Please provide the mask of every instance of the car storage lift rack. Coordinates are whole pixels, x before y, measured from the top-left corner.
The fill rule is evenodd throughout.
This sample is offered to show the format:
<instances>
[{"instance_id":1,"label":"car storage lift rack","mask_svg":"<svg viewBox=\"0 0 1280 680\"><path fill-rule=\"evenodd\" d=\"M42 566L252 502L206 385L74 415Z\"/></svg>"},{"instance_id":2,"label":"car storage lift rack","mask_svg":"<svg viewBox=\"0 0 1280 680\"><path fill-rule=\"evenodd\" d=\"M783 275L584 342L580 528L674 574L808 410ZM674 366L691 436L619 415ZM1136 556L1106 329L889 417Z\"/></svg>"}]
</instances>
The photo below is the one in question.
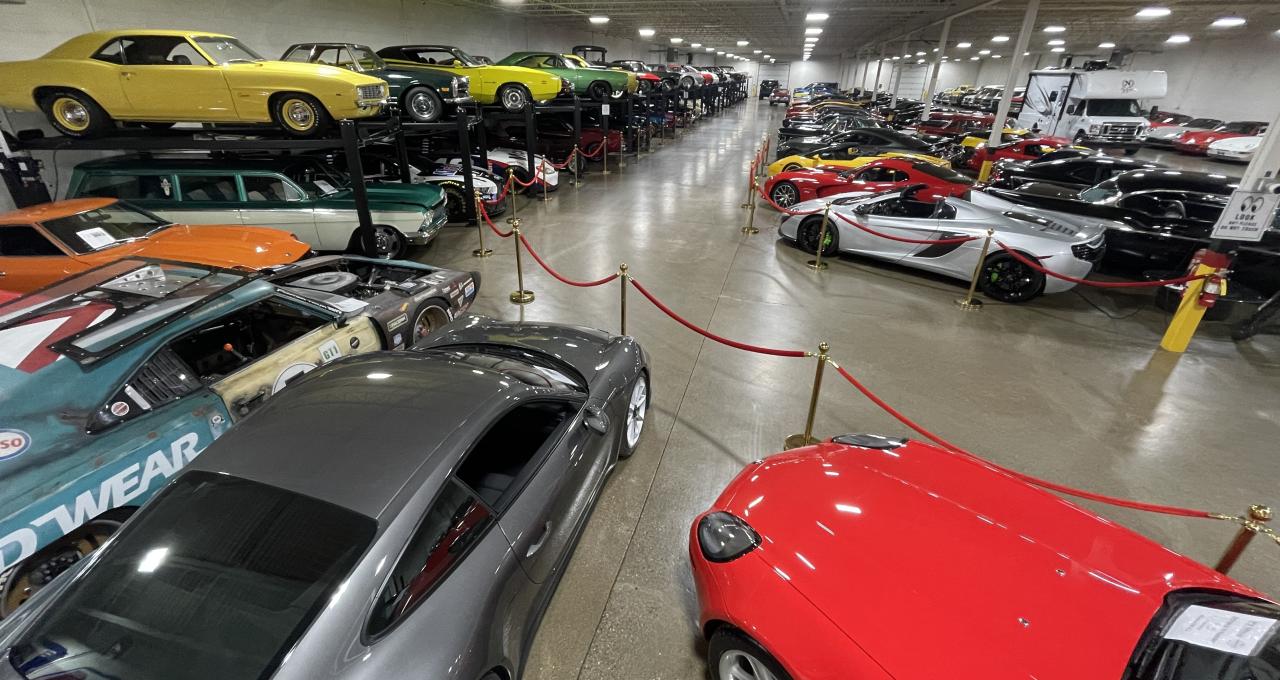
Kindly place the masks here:
<instances>
[{"instance_id":1,"label":"car storage lift rack","mask_svg":"<svg viewBox=\"0 0 1280 680\"><path fill-rule=\"evenodd\" d=\"M13 151L122 151L145 152L172 151L290 151L343 149L360 226L366 228L373 227L365 184L366 180L359 151L362 146L383 143L394 145L398 155L402 182L410 183L406 137L457 133L460 148L471 148L471 129L479 127L481 119L475 112L468 113L453 120L430 123L402 123L396 115L387 119L337 122L338 137L294 138L282 136L274 130L249 126L220 126L200 129L178 128L164 130L122 129L115 134L84 139L19 132L9 141ZM465 187L468 196L474 196L471 155L463 153L462 158ZM474 202L467 201L468 224L475 225L478 218ZM20 208L32 204L14 195L15 202Z\"/></svg>"}]
</instances>

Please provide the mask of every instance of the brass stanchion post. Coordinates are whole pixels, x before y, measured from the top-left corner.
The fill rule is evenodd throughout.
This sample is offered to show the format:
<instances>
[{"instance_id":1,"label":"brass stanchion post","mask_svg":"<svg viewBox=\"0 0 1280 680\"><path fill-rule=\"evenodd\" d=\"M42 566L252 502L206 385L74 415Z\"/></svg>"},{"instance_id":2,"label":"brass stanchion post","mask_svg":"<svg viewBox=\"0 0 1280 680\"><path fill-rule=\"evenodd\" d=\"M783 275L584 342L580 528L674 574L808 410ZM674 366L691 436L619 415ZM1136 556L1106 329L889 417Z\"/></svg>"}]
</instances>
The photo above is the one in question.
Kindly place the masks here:
<instances>
[{"instance_id":1,"label":"brass stanchion post","mask_svg":"<svg viewBox=\"0 0 1280 680\"><path fill-rule=\"evenodd\" d=\"M745 210L754 203L754 198L753 194L756 184L756 171L753 158L753 166L749 169L748 178L747 193L743 203L739 206Z\"/></svg>"},{"instance_id":2,"label":"brass stanchion post","mask_svg":"<svg viewBox=\"0 0 1280 680\"><path fill-rule=\"evenodd\" d=\"M517 192L517 187L515 183L513 169L508 166L507 171L508 193L511 215L506 222L511 223L516 219L517 214L516 209L516 201L515 196Z\"/></svg>"},{"instance_id":3,"label":"brass stanchion post","mask_svg":"<svg viewBox=\"0 0 1280 680\"><path fill-rule=\"evenodd\" d=\"M828 360L829 343L821 342L818 349L817 364L806 422L805 429L802 434L795 434L787 437L784 443L784 449L788 450L817 443L820 441L814 438L812 434L820 392L824 368Z\"/></svg>"},{"instance_id":4,"label":"brass stanchion post","mask_svg":"<svg viewBox=\"0 0 1280 680\"><path fill-rule=\"evenodd\" d=\"M828 268L828 263L822 261L822 251L824 250L829 226L829 212L832 205L828 202L824 208L822 220L816 250L815 259L807 261L807 266L816 271L821 271Z\"/></svg>"},{"instance_id":5,"label":"brass stanchion post","mask_svg":"<svg viewBox=\"0 0 1280 680\"><path fill-rule=\"evenodd\" d=\"M484 240L484 216L482 199L480 191L475 191L474 196L476 207L477 222L476 222L479 247L472 252L473 256L479 258L487 257L492 255L492 250L485 247Z\"/></svg>"},{"instance_id":6,"label":"brass stanchion post","mask_svg":"<svg viewBox=\"0 0 1280 680\"><path fill-rule=\"evenodd\" d=\"M755 193L756 187L755 177L751 176L750 192L749 196L750 202L747 207L748 213L746 224L741 229L742 233L749 235L758 233L759 229L754 224L754 216L756 209Z\"/></svg>"},{"instance_id":7,"label":"brass stanchion post","mask_svg":"<svg viewBox=\"0 0 1280 680\"><path fill-rule=\"evenodd\" d=\"M581 182L578 170L578 159L580 151L576 143L570 157L570 171L572 175L572 183L575 188L579 186Z\"/></svg>"},{"instance_id":8,"label":"brass stanchion post","mask_svg":"<svg viewBox=\"0 0 1280 680\"><path fill-rule=\"evenodd\" d=\"M619 267L620 293L620 335L626 335L627 321L627 289L629 281L628 267L626 263L621 263Z\"/></svg>"},{"instance_id":9,"label":"brass stanchion post","mask_svg":"<svg viewBox=\"0 0 1280 680\"><path fill-rule=\"evenodd\" d=\"M1256 534L1264 529L1264 524L1270 520L1273 514L1270 507L1255 504L1250 506L1247 515L1242 523L1241 527L1215 567L1220 573L1227 574L1241 556Z\"/></svg>"},{"instance_id":10,"label":"brass stanchion post","mask_svg":"<svg viewBox=\"0 0 1280 680\"><path fill-rule=\"evenodd\" d=\"M525 289L523 285L521 250L522 245L520 235L520 220L514 218L512 225L513 239L515 246L515 257L517 273L517 290L513 291L509 296L510 301L514 304L521 305L528 304L534 300L534 295L533 291Z\"/></svg>"},{"instance_id":11,"label":"brass stanchion post","mask_svg":"<svg viewBox=\"0 0 1280 680\"><path fill-rule=\"evenodd\" d=\"M608 168L608 148L607 150L608 143L607 136L601 143L601 147L602 166L601 175L607 175L611 174Z\"/></svg>"},{"instance_id":12,"label":"brass stanchion post","mask_svg":"<svg viewBox=\"0 0 1280 680\"><path fill-rule=\"evenodd\" d=\"M981 250L980 255L975 266L968 291L965 298L959 299L955 301L960 308L966 311L973 311L980 310L983 305L982 301L974 298L978 281L990 247L991 241L994 233L992 229L988 229Z\"/></svg>"},{"instance_id":13,"label":"brass stanchion post","mask_svg":"<svg viewBox=\"0 0 1280 680\"><path fill-rule=\"evenodd\" d=\"M542 179L543 189L543 194L542 199L544 203L549 200L548 191L547 163L545 156L541 160Z\"/></svg>"}]
</instances>

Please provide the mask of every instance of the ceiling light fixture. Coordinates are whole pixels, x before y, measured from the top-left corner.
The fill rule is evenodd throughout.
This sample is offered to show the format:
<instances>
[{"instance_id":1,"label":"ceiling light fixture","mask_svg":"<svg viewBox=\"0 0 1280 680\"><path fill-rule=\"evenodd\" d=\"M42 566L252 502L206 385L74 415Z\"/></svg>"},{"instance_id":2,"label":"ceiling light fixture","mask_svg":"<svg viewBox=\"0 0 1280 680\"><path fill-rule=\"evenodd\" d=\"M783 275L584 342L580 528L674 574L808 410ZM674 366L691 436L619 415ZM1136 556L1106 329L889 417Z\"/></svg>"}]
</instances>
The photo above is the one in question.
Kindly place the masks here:
<instances>
[{"instance_id":1,"label":"ceiling light fixture","mask_svg":"<svg viewBox=\"0 0 1280 680\"><path fill-rule=\"evenodd\" d=\"M978 52L979 55L985 56L991 54L991 50L987 49L983 49Z\"/></svg>"},{"instance_id":2,"label":"ceiling light fixture","mask_svg":"<svg viewBox=\"0 0 1280 680\"><path fill-rule=\"evenodd\" d=\"M753 50L753 54L762 54L763 51L760 49L755 49L757 50Z\"/></svg>"},{"instance_id":3,"label":"ceiling light fixture","mask_svg":"<svg viewBox=\"0 0 1280 680\"><path fill-rule=\"evenodd\" d=\"M1031 54L1030 50L1023 53L1024 58L1026 56L1030 56Z\"/></svg>"},{"instance_id":4,"label":"ceiling light fixture","mask_svg":"<svg viewBox=\"0 0 1280 680\"><path fill-rule=\"evenodd\" d=\"M655 34L655 29L649 28L638 28L638 34L642 37L653 37Z\"/></svg>"},{"instance_id":5,"label":"ceiling light fixture","mask_svg":"<svg viewBox=\"0 0 1280 680\"><path fill-rule=\"evenodd\" d=\"M1175 44L1181 44L1190 42L1191 38L1189 35L1183 34L1174 34L1165 40L1166 43Z\"/></svg>"},{"instance_id":6,"label":"ceiling light fixture","mask_svg":"<svg viewBox=\"0 0 1280 680\"><path fill-rule=\"evenodd\" d=\"M967 49L972 46L972 42L960 42L956 45L958 49Z\"/></svg>"},{"instance_id":7,"label":"ceiling light fixture","mask_svg":"<svg viewBox=\"0 0 1280 680\"><path fill-rule=\"evenodd\" d=\"M1212 22L1211 26L1218 28L1230 28L1242 26L1247 23L1245 18L1237 16L1224 16L1226 17L1221 17Z\"/></svg>"},{"instance_id":8,"label":"ceiling light fixture","mask_svg":"<svg viewBox=\"0 0 1280 680\"><path fill-rule=\"evenodd\" d=\"M1059 39L1055 39L1047 41L1047 45L1052 46L1058 46L1065 45L1065 40Z\"/></svg>"},{"instance_id":9,"label":"ceiling light fixture","mask_svg":"<svg viewBox=\"0 0 1280 680\"><path fill-rule=\"evenodd\" d=\"M820 39L819 38L814 36L809 36L811 37L805 37L804 40L805 43L815 43L819 41Z\"/></svg>"},{"instance_id":10,"label":"ceiling light fixture","mask_svg":"<svg viewBox=\"0 0 1280 680\"><path fill-rule=\"evenodd\" d=\"M976 61L980 60L980 57L978 56L972 56L971 58L970 56L970 61Z\"/></svg>"},{"instance_id":11,"label":"ceiling light fixture","mask_svg":"<svg viewBox=\"0 0 1280 680\"><path fill-rule=\"evenodd\" d=\"M747 40L738 40L737 42L737 46L742 47L749 45L749 41Z\"/></svg>"},{"instance_id":12,"label":"ceiling light fixture","mask_svg":"<svg viewBox=\"0 0 1280 680\"><path fill-rule=\"evenodd\" d=\"M705 50L707 52L714 52L716 48L712 47L706 47Z\"/></svg>"},{"instance_id":13,"label":"ceiling light fixture","mask_svg":"<svg viewBox=\"0 0 1280 680\"><path fill-rule=\"evenodd\" d=\"M1002 58L1002 55L995 54L997 55L992 55L991 59L998 59Z\"/></svg>"},{"instance_id":14,"label":"ceiling light fixture","mask_svg":"<svg viewBox=\"0 0 1280 680\"><path fill-rule=\"evenodd\" d=\"M698 48L702 47L702 43L691 43L690 46L692 48Z\"/></svg>"},{"instance_id":15,"label":"ceiling light fixture","mask_svg":"<svg viewBox=\"0 0 1280 680\"><path fill-rule=\"evenodd\" d=\"M776 59L771 59L769 60L771 64L776 63Z\"/></svg>"},{"instance_id":16,"label":"ceiling light fixture","mask_svg":"<svg viewBox=\"0 0 1280 680\"><path fill-rule=\"evenodd\" d=\"M902 58L898 56L894 56L893 58L892 56L892 60L899 60Z\"/></svg>"},{"instance_id":17,"label":"ceiling light fixture","mask_svg":"<svg viewBox=\"0 0 1280 680\"><path fill-rule=\"evenodd\" d=\"M767 54L765 54L763 58L767 59L771 59L772 58L771 55Z\"/></svg>"},{"instance_id":18,"label":"ceiling light fixture","mask_svg":"<svg viewBox=\"0 0 1280 680\"><path fill-rule=\"evenodd\" d=\"M933 48L932 51L933 53L937 53L939 50L939 48Z\"/></svg>"},{"instance_id":19,"label":"ceiling light fixture","mask_svg":"<svg viewBox=\"0 0 1280 680\"><path fill-rule=\"evenodd\" d=\"M589 23L599 25L608 23L610 19L608 16L593 16L589 17Z\"/></svg>"},{"instance_id":20,"label":"ceiling light fixture","mask_svg":"<svg viewBox=\"0 0 1280 680\"><path fill-rule=\"evenodd\" d=\"M1098 45L1098 48L1103 49L1111 49L1116 47L1116 43L1108 41L1107 42L1103 42Z\"/></svg>"},{"instance_id":21,"label":"ceiling light fixture","mask_svg":"<svg viewBox=\"0 0 1280 680\"><path fill-rule=\"evenodd\" d=\"M1047 33L1061 33L1066 31L1066 27L1059 25L1051 25L1046 27L1042 30Z\"/></svg>"},{"instance_id":22,"label":"ceiling light fixture","mask_svg":"<svg viewBox=\"0 0 1280 680\"><path fill-rule=\"evenodd\" d=\"M917 64L921 64L925 63L925 59L921 58L916 61Z\"/></svg>"},{"instance_id":23,"label":"ceiling light fixture","mask_svg":"<svg viewBox=\"0 0 1280 680\"><path fill-rule=\"evenodd\" d=\"M919 51L914 55L917 56L924 56L926 53L923 51Z\"/></svg>"},{"instance_id":24,"label":"ceiling light fixture","mask_svg":"<svg viewBox=\"0 0 1280 680\"><path fill-rule=\"evenodd\" d=\"M717 51L716 54L720 56L726 55L725 54L725 52L723 51Z\"/></svg>"},{"instance_id":25,"label":"ceiling light fixture","mask_svg":"<svg viewBox=\"0 0 1280 680\"><path fill-rule=\"evenodd\" d=\"M683 38L676 37L672 37L669 41L673 44L680 44L683 42Z\"/></svg>"},{"instance_id":26,"label":"ceiling light fixture","mask_svg":"<svg viewBox=\"0 0 1280 680\"><path fill-rule=\"evenodd\" d=\"M819 27L808 27L804 30L806 35L820 35L823 31L823 29Z\"/></svg>"},{"instance_id":27,"label":"ceiling light fixture","mask_svg":"<svg viewBox=\"0 0 1280 680\"><path fill-rule=\"evenodd\" d=\"M1061 53L1065 52L1065 48L1063 47L1053 47L1050 51L1054 53Z\"/></svg>"},{"instance_id":28,"label":"ceiling light fixture","mask_svg":"<svg viewBox=\"0 0 1280 680\"><path fill-rule=\"evenodd\" d=\"M1169 8L1160 6L1149 6L1138 11L1135 16L1139 18L1160 18L1168 16L1172 13Z\"/></svg>"},{"instance_id":29,"label":"ceiling light fixture","mask_svg":"<svg viewBox=\"0 0 1280 680\"><path fill-rule=\"evenodd\" d=\"M1010 37L1006 35L998 35L991 38L991 42L996 43L1002 43L1010 41Z\"/></svg>"},{"instance_id":30,"label":"ceiling light fixture","mask_svg":"<svg viewBox=\"0 0 1280 680\"><path fill-rule=\"evenodd\" d=\"M819 12L811 12L806 15L806 21L811 22L821 22L826 20L830 17L827 13Z\"/></svg>"}]
</instances>

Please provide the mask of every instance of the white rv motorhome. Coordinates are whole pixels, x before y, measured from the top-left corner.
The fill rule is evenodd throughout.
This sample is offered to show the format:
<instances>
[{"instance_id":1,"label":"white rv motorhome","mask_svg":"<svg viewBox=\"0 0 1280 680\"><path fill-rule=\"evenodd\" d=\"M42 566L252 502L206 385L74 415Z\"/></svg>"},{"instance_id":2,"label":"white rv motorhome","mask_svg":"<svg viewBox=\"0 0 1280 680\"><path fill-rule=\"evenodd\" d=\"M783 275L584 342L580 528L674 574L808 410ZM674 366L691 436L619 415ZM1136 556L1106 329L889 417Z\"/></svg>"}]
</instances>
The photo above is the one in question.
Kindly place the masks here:
<instances>
[{"instance_id":1,"label":"white rv motorhome","mask_svg":"<svg viewBox=\"0 0 1280 680\"><path fill-rule=\"evenodd\" d=\"M1070 138L1076 143L1107 148L1123 148L1128 156L1140 149L1151 125L1144 115L1144 105L1138 101L1163 98L1167 91L1167 75L1165 71L1075 70L1036 70L1030 73L1022 107L1017 119L1019 126L1038 130L1041 134Z\"/></svg>"}]
</instances>

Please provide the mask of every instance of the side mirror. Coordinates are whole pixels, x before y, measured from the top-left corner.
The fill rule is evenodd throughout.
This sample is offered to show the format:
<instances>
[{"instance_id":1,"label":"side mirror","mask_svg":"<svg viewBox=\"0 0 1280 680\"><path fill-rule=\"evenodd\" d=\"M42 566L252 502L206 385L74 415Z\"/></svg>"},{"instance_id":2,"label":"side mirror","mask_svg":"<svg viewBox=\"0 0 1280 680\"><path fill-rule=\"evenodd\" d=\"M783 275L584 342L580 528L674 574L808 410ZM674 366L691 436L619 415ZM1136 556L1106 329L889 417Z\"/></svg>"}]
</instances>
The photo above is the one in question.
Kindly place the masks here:
<instances>
[{"instance_id":1,"label":"side mirror","mask_svg":"<svg viewBox=\"0 0 1280 680\"><path fill-rule=\"evenodd\" d=\"M601 407L594 405L590 405L584 408L584 416L583 423L585 427L594 432L601 435L607 434L609 421L608 417L603 411Z\"/></svg>"}]
</instances>

